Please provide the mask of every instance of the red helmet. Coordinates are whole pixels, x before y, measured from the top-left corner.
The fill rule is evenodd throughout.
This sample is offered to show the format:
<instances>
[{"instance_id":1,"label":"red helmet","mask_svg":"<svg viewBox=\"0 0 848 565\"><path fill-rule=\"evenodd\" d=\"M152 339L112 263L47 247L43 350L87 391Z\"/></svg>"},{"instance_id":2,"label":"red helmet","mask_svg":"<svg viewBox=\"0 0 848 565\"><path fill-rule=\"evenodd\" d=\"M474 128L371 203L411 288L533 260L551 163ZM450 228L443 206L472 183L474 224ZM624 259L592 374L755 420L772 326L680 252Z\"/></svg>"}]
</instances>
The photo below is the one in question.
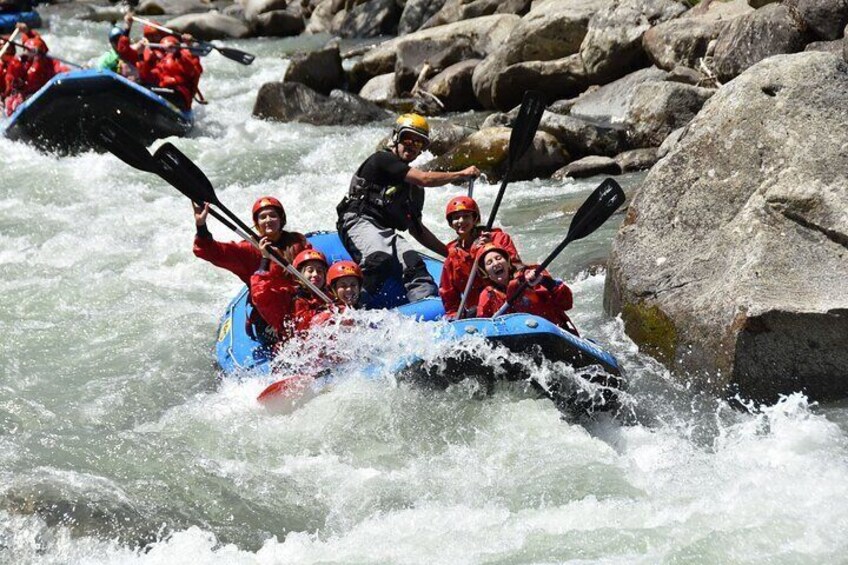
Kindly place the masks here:
<instances>
[{"instance_id":1,"label":"red helmet","mask_svg":"<svg viewBox=\"0 0 848 565\"><path fill-rule=\"evenodd\" d=\"M452 213L463 211L470 211L476 214L477 218L480 219L480 213L479 208L476 202L473 198L466 196L457 196L450 200L447 205L445 215L446 219L450 222L450 217Z\"/></svg>"},{"instance_id":2,"label":"red helmet","mask_svg":"<svg viewBox=\"0 0 848 565\"><path fill-rule=\"evenodd\" d=\"M320 261L327 269L328 263L323 253L315 249L308 249L303 251L302 251L297 255L292 263L295 268L299 270L303 264L309 261Z\"/></svg>"},{"instance_id":3,"label":"red helmet","mask_svg":"<svg viewBox=\"0 0 848 565\"><path fill-rule=\"evenodd\" d=\"M493 243L487 243L480 247L475 256L478 265L482 268L483 263L485 255L491 252L497 252L506 258L507 262L511 262L509 252L505 249Z\"/></svg>"},{"instance_id":4,"label":"red helmet","mask_svg":"<svg viewBox=\"0 0 848 565\"><path fill-rule=\"evenodd\" d=\"M174 47L179 46L180 40L176 37L172 35L167 35L161 39L159 43L164 47Z\"/></svg>"},{"instance_id":5,"label":"red helmet","mask_svg":"<svg viewBox=\"0 0 848 565\"><path fill-rule=\"evenodd\" d=\"M252 217L254 222L256 222L259 211L264 208L271 207L278 209L280 213L281 217L285 218L285 211L280 201L274 197L268 196L263 196L256 200L252 208Z\"/></svg>"},{"instance_id":6,"label":"red helmet","mask_svg":"<svg viewBox=\"0 0 848 565\"><path fill-rule=\"evenodd\" d=\"M34 51L40 54L45 54L48 52L48 48L46 44L43 39L39 36L35 36L30 38L25 42L24 47L29 50Z\"/></svg>"},{"instance_id":7,"label":"red helmet","mask_svg":"<svg viewBox=\"0 0 848 565\"><path fill-rule=\"evenodd\" d=\"M162 41L168 34L150 25L144 25L142 32L144 37L145 38L152 43L156 43Z\"/></svg>"},{"instance_id":8,"label":"red helmet","mask_svg":"<svg viewBox=\"0 0 848 565\"><path fill-rule=\"evenodd\" d=\"M332 286L338 279L349 276L354 276L359 279L360 283L364 280L361 269L357 263L347 260L335 262L329 267L326 278L328 286Z\"/></svg>"}]
</instances>

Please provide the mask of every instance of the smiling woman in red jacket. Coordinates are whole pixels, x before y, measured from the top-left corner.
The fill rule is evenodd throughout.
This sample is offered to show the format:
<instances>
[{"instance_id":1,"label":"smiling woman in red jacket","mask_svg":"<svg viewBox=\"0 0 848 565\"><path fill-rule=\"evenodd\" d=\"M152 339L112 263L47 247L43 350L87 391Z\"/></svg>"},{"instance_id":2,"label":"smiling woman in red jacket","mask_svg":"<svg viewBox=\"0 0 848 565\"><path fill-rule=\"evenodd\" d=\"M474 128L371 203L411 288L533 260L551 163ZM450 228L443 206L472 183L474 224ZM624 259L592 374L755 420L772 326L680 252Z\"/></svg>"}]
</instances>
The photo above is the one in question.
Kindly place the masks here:
<instances>
[{"instance_id":1,"label":"smiling woman in red jacket","mask_svg":"<svg viewBox=\"0 0 848 565\"><path fill-rule=\"evenodd\" d=\"M508 251L494 244L489 243L481 247L477 253L478 263L482 271L486 285L480 295L477 307L477 316L482 317L492 317L506 302L508 297L512 297L520 284L526 280L530 284L505 313L526 313L540 316L570 332L579 335L575 327L566 313L573 305L573 298L571 290L564 282L553 279L547 271L538 272L533 266L516 268L511 263Z\"/></svg>"}]
</instances>

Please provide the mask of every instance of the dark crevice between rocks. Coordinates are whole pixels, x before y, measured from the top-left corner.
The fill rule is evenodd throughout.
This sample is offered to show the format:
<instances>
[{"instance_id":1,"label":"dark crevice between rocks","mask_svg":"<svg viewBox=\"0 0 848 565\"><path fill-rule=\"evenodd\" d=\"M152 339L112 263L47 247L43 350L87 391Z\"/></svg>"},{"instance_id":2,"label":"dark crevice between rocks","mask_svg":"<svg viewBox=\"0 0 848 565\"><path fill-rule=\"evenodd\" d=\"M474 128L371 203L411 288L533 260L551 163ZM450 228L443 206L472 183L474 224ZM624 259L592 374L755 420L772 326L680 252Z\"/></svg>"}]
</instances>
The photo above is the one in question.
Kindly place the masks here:
<instances>
[{"instance_id":1,"label":"dark crevice between rocks","mask_svg":"<svg viewBox=\"0 0 848 565\"><path fill-rule=\"evenodd\" d=\"M775 97L780 90L782 90L782 86L776 85L769 85L761 87L761 91L765 94L771 97Z\"/></svg>"},{"instance_id":2,"label":"dark crevice between rocks","mask_svg":"<svg viewBox=\"0 0 848 565\"><path fill-rule=\"evenodd\" d=\"M816 224L801 216L787 209L783 209L779 206L775 206L776 202L770 202L773 208L777 209L785 218L796 223L805 228L816 231L822 234L830 240L839 245L848 249L848 235L831 230Z\"/></svg>"}]
</instances>

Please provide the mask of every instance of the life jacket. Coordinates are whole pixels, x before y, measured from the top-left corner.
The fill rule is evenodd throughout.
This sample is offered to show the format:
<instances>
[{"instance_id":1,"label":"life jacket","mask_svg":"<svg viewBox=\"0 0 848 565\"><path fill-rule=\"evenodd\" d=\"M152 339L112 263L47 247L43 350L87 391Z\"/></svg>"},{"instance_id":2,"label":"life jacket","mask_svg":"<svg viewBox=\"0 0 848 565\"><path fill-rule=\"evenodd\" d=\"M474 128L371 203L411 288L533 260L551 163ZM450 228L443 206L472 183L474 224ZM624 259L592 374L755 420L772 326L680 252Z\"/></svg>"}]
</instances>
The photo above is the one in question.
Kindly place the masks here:
<instances>
[{"instance_id":1,"label":"life jacket","mask_svg":"<svg viewBox=\"0 0 848 565\"><path fill-rule=\"evenodd\" d=\"M448 255L443 265L439 292L448 316L455 316L472 269L478 245L474 244L467 251L459 245L459 240L457 239L447 244ZM510 236L498 228L493 228L489 232L492 242L508 252L512 265L518 265L521 260ZM486 285L485 278L478 273L470 290L466 305L466 310L475 308L481 292ZM475 238L480 236L484 230L478 226L475 230Z\"/></svg>"},{"instance_id":2,"label":"life jacket","mask_svg":"<svg viewBox=\"0 0 848 565\"><path fill-rule=\"evenodd\" d=\"M398 185L382 185L368 180L359 175L365 163L353 174L348 194L337 207L340 217L343 213L350 212L367 216L376 221L380 226L403 231L408 230L414 219L419 216L424 202L424 192L422 188L405 182Z\"/></svg>"}]
</instances>

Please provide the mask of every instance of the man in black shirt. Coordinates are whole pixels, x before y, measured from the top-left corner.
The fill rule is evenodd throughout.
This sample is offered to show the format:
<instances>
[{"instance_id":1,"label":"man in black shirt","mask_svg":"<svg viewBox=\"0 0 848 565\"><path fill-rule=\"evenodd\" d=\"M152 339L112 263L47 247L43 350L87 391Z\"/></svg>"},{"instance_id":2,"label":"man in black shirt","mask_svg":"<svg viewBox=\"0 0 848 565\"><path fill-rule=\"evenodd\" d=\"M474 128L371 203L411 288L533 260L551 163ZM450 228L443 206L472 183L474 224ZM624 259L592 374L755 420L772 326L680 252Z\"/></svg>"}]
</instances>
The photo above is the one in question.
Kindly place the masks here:
<instances>
[{"instance_id":1,"label":"man in black shirt","mask_svg":"<svg viewBox=\"0 0 848 565\"><path fill-rule=\"evenodd\" d=\"M406 290L407 300L413 301L438 294L438 286L429 274L421 257L396 230L407 231L422 245L441 256L447 256L447 247L421 222L424 199L424 187L433 187L477 177L481 173L474 165L457 172L426 172L408 165L429 145L429 126L425 118L416 114L404 114L396 121L390 146L369 156L353 176L348 194L337 207L339 217L337 228L347 250L362 268L365 288L372 296L378 292L386 280L399 270Z\"/></svg>"}]
</instances>

